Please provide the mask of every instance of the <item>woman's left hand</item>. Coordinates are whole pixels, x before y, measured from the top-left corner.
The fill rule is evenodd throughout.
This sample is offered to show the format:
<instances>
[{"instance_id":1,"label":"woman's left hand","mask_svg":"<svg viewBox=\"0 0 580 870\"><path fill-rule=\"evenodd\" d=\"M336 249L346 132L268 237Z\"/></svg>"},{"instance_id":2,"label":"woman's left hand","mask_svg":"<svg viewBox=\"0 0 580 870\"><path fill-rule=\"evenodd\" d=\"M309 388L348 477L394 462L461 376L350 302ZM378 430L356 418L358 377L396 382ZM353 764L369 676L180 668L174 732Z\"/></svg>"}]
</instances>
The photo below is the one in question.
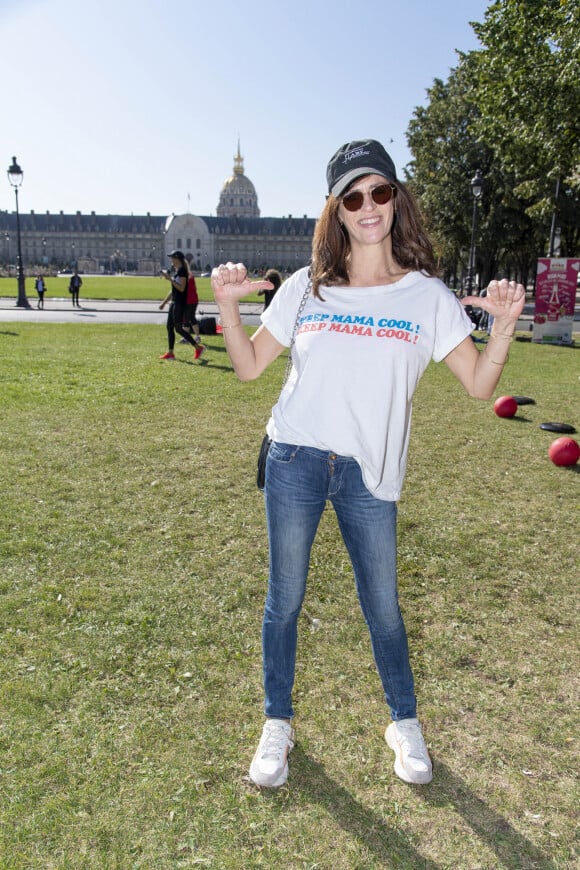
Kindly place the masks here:
<instances>
[{"instance_id":1,"label":"woman's left hand","mask_svg":"<svg viewBox=\"0 0 580 870\"><path fill-rule=\"evenodd\" d=\"M522 313L525 302L525 288L519 283L503 279L499 281L495 280L491 281L488 287L486 296L467 296L460 300L462 304L480 308L487 312L500 322L516 322Z\"/></svg>"}]
</instances>

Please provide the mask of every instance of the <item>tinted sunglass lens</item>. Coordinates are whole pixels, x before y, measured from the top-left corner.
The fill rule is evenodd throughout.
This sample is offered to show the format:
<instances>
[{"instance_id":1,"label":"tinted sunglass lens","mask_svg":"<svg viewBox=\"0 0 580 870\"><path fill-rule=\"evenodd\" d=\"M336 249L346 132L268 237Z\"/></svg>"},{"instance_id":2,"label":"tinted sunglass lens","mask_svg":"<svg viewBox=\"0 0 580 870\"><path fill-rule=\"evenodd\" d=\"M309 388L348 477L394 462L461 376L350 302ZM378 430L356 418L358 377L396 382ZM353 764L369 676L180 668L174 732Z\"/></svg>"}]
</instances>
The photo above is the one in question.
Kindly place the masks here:
<instances>
[{"instance_id":1,"label":"tinted sunglass lens","mask_svg":"<svg viewBox=\"0 0 580 870\"><path fill-rule=\"evenodd\" d=\"M388 185L381 185L371 190L371 195L373 199L376 204L383 205L389 202L391 198L393 193L392 188Z\"/></svg>"},{"instance_id":2,"label":"tinted sunglass lens","mask_svg":"<svg viewBox=\"0 0 580 870\"><path fill-rule=\"evenodd\" d=\"M350 193L343 197L342 201L345 208L349 211L354 212L358 210L362 207L364 200L363 194L359 191L355 191Z\"/></svg>"}]
</instances>

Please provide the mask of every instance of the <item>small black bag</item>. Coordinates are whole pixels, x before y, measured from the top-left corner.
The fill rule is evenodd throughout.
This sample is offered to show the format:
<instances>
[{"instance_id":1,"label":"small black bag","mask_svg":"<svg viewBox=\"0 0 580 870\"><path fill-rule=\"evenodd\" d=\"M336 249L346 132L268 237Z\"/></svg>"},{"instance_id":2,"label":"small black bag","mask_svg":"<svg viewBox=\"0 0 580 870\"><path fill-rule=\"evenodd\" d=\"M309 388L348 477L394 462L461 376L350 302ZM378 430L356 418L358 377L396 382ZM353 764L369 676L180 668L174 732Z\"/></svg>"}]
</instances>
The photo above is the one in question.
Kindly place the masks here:
<instances>
[{"instance_id":1,"label":"small black bag","mask_svg":"<svg viewBox=\"0 0 580 870\"><path fill-rule=\"evenodd\" d=\"M199 330L200 334L205 335L216 335L216 330L217 322L215 317L204 317L199 320Z\"/></svg>"},{"instance_id":2,"label":"small black bag","mask_svg":"<svg viewBox=\"0 0 580 870\"><path fill-rule=\"evenodd\" d=\"M266 463L268 454L272 440L268 435L265 435L261 444L258 458L256 483L257 487L260 491L264 491L265 481L265 475Z\"/></svg>"}]
</instances>

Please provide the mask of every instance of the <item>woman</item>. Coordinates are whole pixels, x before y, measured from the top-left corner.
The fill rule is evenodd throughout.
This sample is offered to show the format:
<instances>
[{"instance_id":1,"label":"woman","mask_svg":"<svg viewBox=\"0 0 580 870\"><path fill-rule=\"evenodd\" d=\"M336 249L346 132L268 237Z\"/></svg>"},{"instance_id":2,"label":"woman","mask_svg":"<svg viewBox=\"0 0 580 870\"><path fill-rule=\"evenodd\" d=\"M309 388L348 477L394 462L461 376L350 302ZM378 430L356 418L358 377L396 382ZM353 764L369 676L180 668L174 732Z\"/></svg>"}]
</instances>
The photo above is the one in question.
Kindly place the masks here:
<instances>
[{"instance_id":1,"label":"woman","mask_svg":"<svg viewBox=\"0 0 580 870\"><path fill-rule=\"evenodd\" d=\"M394 772L406 782L424 784L432 779L432 767L418 719L405 629L398 604L396 570L396 511L405 472L413 393L430 360L444 361L471 396L488 400L496 387L525 297L524 288L510 281L491 282L487 297L476 302L495 317L494 331L481 354L469 336L473 326L455 296L436 278L433 251L411 193L397 178L394 163L379 142L368 140L348 143L338 150L326 168L329 196L316 227L311 268L297 271L280 289L251 340L241 327L238 300L266 283L249 281L244 265L228 263L213 270L212 283L230 358L241 380L255 379L292 341L294 322L298 323L292 351L293 367L266 429L273 440L266 465L265 500L269 539L270 570L262 633L266 723L249 771L256 785L274 787L284 784L288 775L288 755L294 744L292 701L298 618L304 596L311 547L326 500L332 502L353 567L358 596L370 634L373 653L392 718L384 736L395 755ZM306 302L296 322L302 298ZM473 305L473 296L461 301Z\"/></svg>"},{"instance_id":2,"label":"woman","mask_svg":"<svg viewBox=\"0 0 580 870\"><path fill-rule=\"evenodd\" d=\"M174 360L175 334L179 333L186 342L195 348L194 358L197 361L206 348L199 341L195 341L190 329L184 328L184 324L188 325L186 321L186 298L188 283L190 275L189 266L182 251L174 250L169 255L172 265L172 272L162 271L163 277L171 283L171 289L159 306L160 311L170 302L167 319L168 351L159 357L164 360Z\"/></svg>"}]
</instances>

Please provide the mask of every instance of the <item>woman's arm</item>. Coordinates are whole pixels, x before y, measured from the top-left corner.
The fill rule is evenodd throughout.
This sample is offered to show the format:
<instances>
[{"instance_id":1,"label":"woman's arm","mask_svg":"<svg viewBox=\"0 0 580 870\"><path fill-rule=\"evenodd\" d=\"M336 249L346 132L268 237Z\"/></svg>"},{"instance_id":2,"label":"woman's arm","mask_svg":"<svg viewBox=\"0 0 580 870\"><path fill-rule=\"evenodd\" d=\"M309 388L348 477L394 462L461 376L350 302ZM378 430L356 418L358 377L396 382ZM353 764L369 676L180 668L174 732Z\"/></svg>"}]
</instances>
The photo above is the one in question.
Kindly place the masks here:
<instances>
[{"instance_id":1,"label":"woman's arm","mask_svg":"<svg viewBox=\"0 0 580 870\"><path fill-rule=\"evenodd\" d=\"M246 267L242 264L227 263L213 269L211 279L213 292L220 311L220 318L227 351L237 375L243 381L255 380L275 358L284 350L284 346L277 341L264 325L260 326L251 339L244 330L239 309L239 300L250 293L262 289L273 289L273 285L268 281L259 281L253 282L248 279Z\"/></svg>"},{"instance_id":2,"label":"woman's arm","mask_svg":"<svg viewBox=\"0 0 580 870\"><path fill-rule=\"evenodd\" d=\"M168 293L159 306L159 309L162 310L165 306L171 299L172 295L172 291L169 291Z\"/></svg>"},{"instance_id":3,"label":"woman's arm","mask_svg":"<svg viewBox=\"0 0 580 870\"><path fill-rule=\"evenodd\" d=\"M445 357L446 364L472 397L488 400L493 395L508 357L509 348L515 329L516 323L522 312L525 301L525 291L523 285L505 280L490 282L486 297L466 297L460 301L465 305L475 305L487 311L495 318L488 343L482 352L478 351L469 336Z\"/></svg>"}]
</instances>

